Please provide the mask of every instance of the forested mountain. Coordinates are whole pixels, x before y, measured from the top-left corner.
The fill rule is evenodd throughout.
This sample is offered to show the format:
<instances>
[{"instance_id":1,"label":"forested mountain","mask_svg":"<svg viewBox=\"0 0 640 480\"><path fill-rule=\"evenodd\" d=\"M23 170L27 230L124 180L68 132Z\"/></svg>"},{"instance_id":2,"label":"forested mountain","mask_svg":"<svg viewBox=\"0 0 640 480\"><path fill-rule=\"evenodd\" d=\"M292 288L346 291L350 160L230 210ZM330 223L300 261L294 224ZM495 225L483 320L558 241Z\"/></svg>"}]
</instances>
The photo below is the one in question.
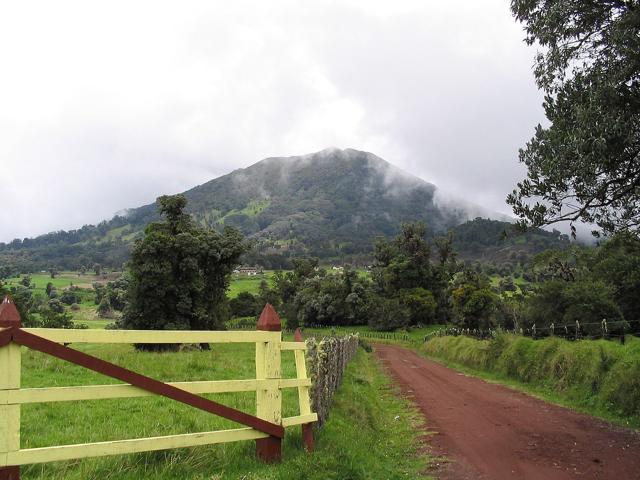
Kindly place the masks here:
<instances>
[{"instance_id":1,"label":"forested mountain","mask_svg":"<svg viewBox=\"0 0 640 480\"><path fill-rule=\"evenodd\" d=\"M247 168L239 169L184 192L188 202L187 210L201 224L218 229L228 225L239 229L254 242L254 249L247 261L265 263L269 267L282 267L291 256L310 255L326 259L338 259L368 254L372 249L372 240L377 236L391 236L397 233L402 222L425 221L431 235L444 233L455 227L461 228L455 244L466 255L477 256L504 245L503 232L511 227L505 222L476 221L465 227L458 227L470 218L467 207L440 206L434 200L435 186L405 172L370 153L349 149L329 149L306 156L267 158ZM78 230L53 233L0 245L0 264L24 270L49 268L77 268L95 263L119 267L127 258L130 245L141 233L145 225L158 218L155 203L130 210L125 216L117 216L96 226L85 226ZM545 248L560 243L556 234L538 231Z\"/></svg>"}]
</instances>

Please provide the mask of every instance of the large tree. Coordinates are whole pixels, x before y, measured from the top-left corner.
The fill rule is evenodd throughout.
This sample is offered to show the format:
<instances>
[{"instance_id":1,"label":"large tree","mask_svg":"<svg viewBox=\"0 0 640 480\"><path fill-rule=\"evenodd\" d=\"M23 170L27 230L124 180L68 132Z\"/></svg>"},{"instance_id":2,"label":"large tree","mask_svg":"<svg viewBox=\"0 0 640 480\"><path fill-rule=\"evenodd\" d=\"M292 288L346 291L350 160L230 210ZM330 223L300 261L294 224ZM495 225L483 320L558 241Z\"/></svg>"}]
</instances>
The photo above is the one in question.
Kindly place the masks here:
<instances>
[{"instance_id":1,"label":"large tree","mask_svg":"<svg viewBox=\"0 0 640 480\"><path fill-rule=\"evenodd\" d=\"M188 329L197 330L222 328L228 313L226 293L231 273L245 249L241 234L233 228L225 228L223 233L198 226L184 210L187 201L183 195L159 197L158 201L159 211L165 216L165 220L147 225L143 239L136 241L132 252L129 266L130 280L128 291L128 303L121 321L122 328L139 329Z\"/></svg>"},{"instance_id":2,"label":"large tree","mask_svg":"<svg viewBox=\"0 0 640 480\"><path fill-rule=\"evenodd\" d=\"M537 125L534 136L520 152L520 161L528 167L528 175L506 199L514 211L527 224L539 226L562 222L582 221L595 224L606 233L625 230L638 234L640 221L640 2L636 0L511 0L512 13L525 27L527 44L540 46L541 50L536 57L534 73L538 86L545 91L544 109L550 124L547 128Z\"/></svg>"}]
</instances>

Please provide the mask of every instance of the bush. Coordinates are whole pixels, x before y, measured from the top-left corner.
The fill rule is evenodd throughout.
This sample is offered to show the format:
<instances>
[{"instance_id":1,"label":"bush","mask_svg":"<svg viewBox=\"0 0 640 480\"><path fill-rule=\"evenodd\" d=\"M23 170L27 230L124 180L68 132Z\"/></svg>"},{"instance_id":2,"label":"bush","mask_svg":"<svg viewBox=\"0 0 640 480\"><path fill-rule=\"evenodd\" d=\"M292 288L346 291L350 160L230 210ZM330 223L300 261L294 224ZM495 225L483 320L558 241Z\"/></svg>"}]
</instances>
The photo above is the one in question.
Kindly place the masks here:
<instances>
[{"instance_id":1,"label":"bush","mask_svg":"<svg viewBox=\"0 0 640 480\"><path fill-rule=\"evenodd\" d=\"M79 299L75 294L75 293L70 290L65 290L61 296L59 298L61 302L66 304L69 305L76 303L78 303Z\"/></svg>"},{"instance_id":2,"label":"bush","mask_svg":"<svg viewBox=\"0 0 640 480\"><path fill-rule=\"evenodd\" d=\"M640 339L630 336L625 345L605 340L586 340L573 342L555 337L538 340L510 334L500 334L491 340L476 340L469 337L435 337L424 344L423 349L427 354L473 368L493 372L526 383L555 390L580 405L594 406L618 415L630 416L640 419Z\"/></svg>"},{"instance_id":3,"label":"bush","mask_svg":"<svg viewBox=\"0 0 640 480\"><path fill-rule=\"evenodd\" d=\"M405 306L396 298L377 297L371 301L369 313L369 326L373 329L379 331L392 331L401 328L406 328L409 324L411 314L409 308Z\"/></svg>"},{"instance_id":4,"label":"bush","mask_svg":"<svg viewBox=\"0 0 640 480\"><path fill-rule=\"evenodd\" d=\"M260 308L258 298L249 292L240 292L237 297L230 300L229 305L232 318L241 317L250 317L257 316L260 312Z\"/></svg>"}]
</instances>

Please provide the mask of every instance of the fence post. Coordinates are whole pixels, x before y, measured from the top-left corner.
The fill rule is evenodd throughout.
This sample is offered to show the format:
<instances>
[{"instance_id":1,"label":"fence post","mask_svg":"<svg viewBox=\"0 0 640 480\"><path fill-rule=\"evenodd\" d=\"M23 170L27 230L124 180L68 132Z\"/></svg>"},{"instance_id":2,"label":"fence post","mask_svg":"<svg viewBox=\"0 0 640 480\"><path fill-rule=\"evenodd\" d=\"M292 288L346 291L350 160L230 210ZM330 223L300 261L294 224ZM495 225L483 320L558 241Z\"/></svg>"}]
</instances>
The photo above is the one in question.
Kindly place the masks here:
<instances>
[{"instance_id":1,"label":"fence post","mask_svg":"<svg viewBox=\"0 0 640 480\"><path fill-rule=\"evenodd\" d=\"M20 404L8 404L8 396L9 390L20 389L21 357L20 346L12 342L0 347L0 480L20 480L20 466L6 466L8 453L20 450ZM20 315L14 303L7 294L0 304L0 328L21 327Z\"/></svg>"},{"instance_id":2,"label":"fence post","mask_svg":"<svg viewBox=\"0 0 640 480\"><path fill-rule=\"evenodd\" d=\"M300 415L306 415L311 414L310 396L309 387L299 387L298 389L300 410ZM307 378L306 362L304 350L294 350L297 378ZM314 448L313 427L313 423L302 424L302 436L305 447L308 452L312 452ZM299 329L296 329L294 339L297 343L303 341L302 335Z\"/></svg>"},{"instance_id":3,"label":"fence post","mask_svg":"<svg viewBox=\"0 0 640 480\"><path fill-rule=\"evenodd\" d=\"M256 417L278 424L282 424L282 414L281 410L282 402L279 380L281 375L281 352L280 348L281 336L281 321L274 308L267 302L258 320L257 330L279 332L277 340L256 343L256 380L269 380L267 388L258 388L256 392ZM265 462L276 462L281 460L282 443L280 438L271 436L266 438L256 440L256 454L259 459Z\"/></svg>"}]
</instances>

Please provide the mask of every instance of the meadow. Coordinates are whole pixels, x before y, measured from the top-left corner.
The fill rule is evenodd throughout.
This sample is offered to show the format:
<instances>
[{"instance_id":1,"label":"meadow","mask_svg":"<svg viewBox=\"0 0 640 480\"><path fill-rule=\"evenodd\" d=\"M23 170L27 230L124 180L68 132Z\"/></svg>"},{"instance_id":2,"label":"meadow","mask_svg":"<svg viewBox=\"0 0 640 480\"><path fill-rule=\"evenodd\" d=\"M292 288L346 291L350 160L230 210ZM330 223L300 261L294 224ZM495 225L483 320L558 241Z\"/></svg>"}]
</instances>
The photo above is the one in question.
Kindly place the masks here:
<instances>
[{"instance_id":1,"label":"meadow","mask_svg":"<svg viewBox=\"0 0 640 480\"><path fill-rule=\"evenodd\" d=\"M95 300L95 295L92 285L96 282L104 284L108 281L113 279L115 274L111 274L107 277L101 275L87 274L82 275L77 272L69 271L64 271L59 273L52 279L49 273L44 272L30 275L35 295L46 296L45 290L49 281L60 293L66 288L73 286L80 287L78 293L81 299L76 310L67 309L75 323L87 325L91 328L103 328L115 320L100 318L97 314ZM274 271L265 271L263 275L249 276L242 274L233 274L227 294L229 298L235 298L240 292L249 292L258 295L260 284L264 279L268 282L269 286L273 286L273 277ZM9 287L20 283L21 277L13 277L4 280Z\"/></svg>"},{"instance_id":2,"label":"meadow","mask_svg":"<svg viewBox=\"0 0 640 480\"><path fill-rule=\"evenodd\" d=\"M311 456L302 449L300 427L288 427L283 448L283 463L267 466L254 459L255 444L251 441L164 451L23 466L23 478L28 479L294 479L395 479L414 478L426 467L427 458L415 455L420 444L417 438L418 416L407 401L396 396L387 378L371 355L361 349L347 369L343 383L334 399L334 405L327 423L316 432L316 451ZM22 413L22 448L204 431L236 427L232 422L162 398L142 398L24 405ZM157 353L137 352L129 345L87 345L74 347L161 380L172 381L255 378L254 345L214 344L211 351L184 351L176 353ZM76 366L23 348L23 387L36 387L118 383ZM250 413L255 412L255 392L205 395L205 396ZM283 395L283 416L297 415L297 389L286 389ZM282 377L293 378L295 374L292 352L284 352Z\"/></svg>"},{"instance_id":3,"label":"meadow","mask_svg":"<svg viewBox=\"0 0 640 480\"><path fill-rule=\"evenodd\" d=\"M275 272L267 270L262 274L252 276L248 276L245 274L232 274L230 285L227 294L229 298L235 298L240 292L248 292L257 295L259 292L259 288L262 281L266 280L269 286L273 287L273 276Z\"/></svg>"}]
</instances>

